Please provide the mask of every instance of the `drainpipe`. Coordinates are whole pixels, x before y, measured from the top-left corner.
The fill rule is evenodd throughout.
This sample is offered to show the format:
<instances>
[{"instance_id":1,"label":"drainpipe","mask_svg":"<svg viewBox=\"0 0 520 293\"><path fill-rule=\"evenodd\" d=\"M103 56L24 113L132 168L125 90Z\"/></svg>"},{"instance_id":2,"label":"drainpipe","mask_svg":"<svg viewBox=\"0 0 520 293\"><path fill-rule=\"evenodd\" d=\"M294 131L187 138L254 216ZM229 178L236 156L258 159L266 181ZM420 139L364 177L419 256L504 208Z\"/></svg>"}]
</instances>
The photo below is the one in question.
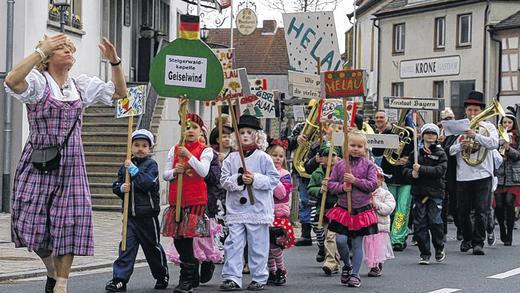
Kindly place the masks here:
<instances>
[{"instance_id":1,"label":"drainpipe","mask_svg":"<svg viewBox=\"0 0 520 293\"><path fill-rule=\"evenodd\" d=\"M373 26L377 28L378 33L377 34L378 41L377 42L377 67L376 65L377 71L377 77L376 81L377 85L377 92L376 97L377 105L376 109L380 109L379 99L380 95L380 77L381 49L381 29L379 25L379 20L377 19L373 19ZM378 22L376 25L376 21Z\"/></svg>"},{"instance_id":2,"label":"drainpipe","mask_svg":"<svg viewBox=\"0 0 520 293\"><path fill-rule=\"evenodd\" d=\"M4 114L5 114L4 121L4 153L3 158L4 158L2 182L1 207L2 212L10 212L10 185L11 179L10 172L11 167L12 123L12 98L7 92L5 97ZM10 71L12 67L13 55L13 39L14 17L14 8L15 0L7 0L7 18L6 41L6 72Z\"/></svg>"},{"instance_id":3,"label":"drainpipe","mask_svg":"<svg viewBox=\"0 0 520 293\"><path fill-rule=\"evenodd\" d=\"M490 26L490 30L489 31L490 35L490 39L498 44L499 49L498 50L498 62L497 81L497 90L496 97L497 101L500 101L501 85L501 77L502 57L501 59L502 51L502 42L500 39L496 39L494 36L494 31L492 26Z\"/></svg>"},{"instance_id":4,"label":"drainpipe","mask_svg":"<svg viewBox=\"0 0 520 293\"><path fill-rule=\"evenodd\" d=\"M484 14L484 28L483 41L484 39L483 46L483 90L484 98L486 95L486 91L487 73L486 71L487 67L487 63L486 65L487 59L487 30L486 28L488 24L489 8L490 4L490 0L487 0L486 6Z\"/></svg>"}]
</instances>

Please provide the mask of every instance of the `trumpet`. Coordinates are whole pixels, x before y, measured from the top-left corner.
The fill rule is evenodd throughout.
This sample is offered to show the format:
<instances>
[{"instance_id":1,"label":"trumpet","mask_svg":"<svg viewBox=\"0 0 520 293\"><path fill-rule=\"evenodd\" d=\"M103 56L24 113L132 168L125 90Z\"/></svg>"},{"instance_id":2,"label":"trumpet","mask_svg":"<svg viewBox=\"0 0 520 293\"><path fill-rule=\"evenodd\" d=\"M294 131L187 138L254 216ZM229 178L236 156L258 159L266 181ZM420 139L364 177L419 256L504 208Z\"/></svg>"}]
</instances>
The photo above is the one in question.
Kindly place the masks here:
<instances>
[{"instance_id":1,"label":"trumpet","mask_svg":"<svg viewBox=\"0 0 520 293\"><path fill-rule=\"evenodd\" d=\"M497 115L505 116L505 112L499 102L494 98L491 106L485 109L479 114L473 117L470 122L469 127L472 130L485 136L490 136L490 130L483 126L479 123L490 118ZM475 166L479 165L487 158L488 150L484 148L472 138L468 138L464 138L469 141L469 147L462 151L462 158L467 164L471 166ZM472 158L472 155L476 153L476 158Z\"/></svg>"}]
</instances>

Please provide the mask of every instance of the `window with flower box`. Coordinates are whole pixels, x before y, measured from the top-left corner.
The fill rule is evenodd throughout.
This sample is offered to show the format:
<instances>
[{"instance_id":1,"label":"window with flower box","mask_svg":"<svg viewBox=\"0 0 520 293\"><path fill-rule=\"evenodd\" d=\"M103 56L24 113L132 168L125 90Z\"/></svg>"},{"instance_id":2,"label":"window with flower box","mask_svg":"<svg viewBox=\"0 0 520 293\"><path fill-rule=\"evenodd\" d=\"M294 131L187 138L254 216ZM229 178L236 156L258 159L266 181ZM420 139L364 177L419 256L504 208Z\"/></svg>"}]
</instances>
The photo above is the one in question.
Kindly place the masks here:
<instances>
[{"instance_id":1,"label":"window with flower box","mask_svg":"<svg viewBox=\"0 0 520 293\"><path fill-rule=\"evenodd\" d=\"M83 26L82 21L82 0L71 0L71 4L69 8L64 12L65 25L66 27L73 28L78 30L82 30ZM48 18L51 25L57 24L59 27L60 21L60 12L57 6L53 4L53 0L49 0L49 7Z\"/></svg>"}]
</instances>

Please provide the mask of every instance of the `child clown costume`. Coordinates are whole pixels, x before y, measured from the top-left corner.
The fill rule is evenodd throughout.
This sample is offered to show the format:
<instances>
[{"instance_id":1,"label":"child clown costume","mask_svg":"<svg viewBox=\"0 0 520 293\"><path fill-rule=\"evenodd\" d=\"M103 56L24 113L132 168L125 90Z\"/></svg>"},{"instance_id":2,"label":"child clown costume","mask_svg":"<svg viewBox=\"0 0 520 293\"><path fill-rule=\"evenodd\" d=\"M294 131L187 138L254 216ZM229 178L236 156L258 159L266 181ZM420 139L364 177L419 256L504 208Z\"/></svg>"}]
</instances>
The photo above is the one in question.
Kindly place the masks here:
<instances>
[{"instance_id":1,"label":"child clown costume","mask_svg":"<svg viewBox=\"0 0 520 293\"><path fill-rule=\"evenodd\" d=\"M270 156L264 152L267 146L266 134L261 129L259 119L250 115L244 115L240 117L238 126L241 143L243 147L247 173L242 166L239 152L233 152L224 160L221 175L221 184L227 192L226 199L226 223L229 229L229 235L225 242L225 254L226 258L222 272L223 282L220 289L226 291L236 290L242 288L243 251L247 240L248 247L248 260L252 281L247 290L263 290L269 275L267 266L269 253L269 226L274 220L274 208L273 191L280 180L278 172ZM252 205L248 198L247 185L251 185L255 202Z\"/></svg>"}]
</instances>

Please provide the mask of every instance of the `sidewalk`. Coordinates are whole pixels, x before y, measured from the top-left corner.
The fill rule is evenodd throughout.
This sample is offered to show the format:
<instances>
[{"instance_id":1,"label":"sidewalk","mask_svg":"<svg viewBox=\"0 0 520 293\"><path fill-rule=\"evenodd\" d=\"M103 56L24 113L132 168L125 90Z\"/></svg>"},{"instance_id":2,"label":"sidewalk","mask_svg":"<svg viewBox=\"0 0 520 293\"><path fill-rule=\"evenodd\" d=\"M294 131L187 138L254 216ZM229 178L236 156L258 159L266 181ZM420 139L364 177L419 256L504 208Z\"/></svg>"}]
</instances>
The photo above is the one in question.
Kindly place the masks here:
<instances>
[{"instance_id":1,"label":"sidewalk","mask_svg":"<svg viewBox=\"0 0 520 293\"><path fill-rule=\"evenodd\" d=\"M75 257L72 268L73 271L79 271L96 269L104 267L110 267L118 254L118 244L121 238L121 225L122 215L118 212L93 212L95 245L94 256L88 257ZM0 213L0 282L4 282L12 279L19 279L40 276L44 276L46 272L44 265L35 253L30 253L24 248L15 248L13 243L10 240L10 214ZM163 237L161 241L165 249L172 239ZM141 262L145 260L144 255L140 249L136 262Z\"/></svg>"}]
</instances>

